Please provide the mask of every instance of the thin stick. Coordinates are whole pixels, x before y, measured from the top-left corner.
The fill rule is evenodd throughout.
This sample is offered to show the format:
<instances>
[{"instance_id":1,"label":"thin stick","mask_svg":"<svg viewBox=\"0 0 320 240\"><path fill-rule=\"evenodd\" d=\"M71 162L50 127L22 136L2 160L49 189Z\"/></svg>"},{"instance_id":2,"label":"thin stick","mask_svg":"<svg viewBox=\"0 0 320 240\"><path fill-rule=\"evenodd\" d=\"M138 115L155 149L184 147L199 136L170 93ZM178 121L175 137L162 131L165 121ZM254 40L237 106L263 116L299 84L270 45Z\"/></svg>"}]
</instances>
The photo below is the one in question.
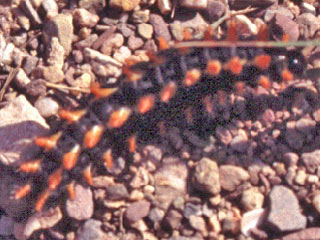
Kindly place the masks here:
<instances>
[{"instance_id":1,"label":"thin stick","mask_svg":"<svg viewBox=\"0 0 320 240\"><path fill-rule=\"evenodd\" d=\"M199 47L262 47L260 48L266 47L270 48L293 47L297 47L320 46L320 40L300 41L290 41L286 42L278 41L239 41L235 42L227 41L215 41L211 40L213 41L191 41L178 43L173 45L174 48L178 48Z\"/></svg>"},{"instance_id":2,"label":"thin stick","mask_svg":"<svg viewBox=\"0 0 320 240\"><path fill-rule=\"evenodd\" d=\"M83 93L90 93L90 90L89 89L85 89L73 87L70 87L57 84L46 82L46 86L52 88L59 89L63 89L73 91L77 91Z\"/></svg>"},{"instance_id":3,"label":"thin stick","mask_svg":"<svg viewBox=\"0 0 320 240\"><path fill-rule=\"evenodd\" d=\"M6 90L18 72L20 68L21 67L17 67L13 69L12 68L7 78L5 83L0 92L0 100L1 102L3 98L6 91Z\"/></svg>"}]
</instances>

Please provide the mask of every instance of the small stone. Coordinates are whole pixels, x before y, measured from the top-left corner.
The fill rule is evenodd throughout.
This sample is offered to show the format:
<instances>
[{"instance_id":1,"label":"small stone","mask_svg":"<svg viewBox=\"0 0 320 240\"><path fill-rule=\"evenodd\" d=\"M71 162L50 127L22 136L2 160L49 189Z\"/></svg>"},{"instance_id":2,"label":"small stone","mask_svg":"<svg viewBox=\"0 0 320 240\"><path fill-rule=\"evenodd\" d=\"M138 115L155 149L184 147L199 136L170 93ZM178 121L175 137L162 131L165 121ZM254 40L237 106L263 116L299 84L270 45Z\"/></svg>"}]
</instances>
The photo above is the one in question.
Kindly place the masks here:
<instances>
[{"instance_id":1,"label":"small stone","mask_svg":"<svg viewBox=\"0 0 320 240\"><path fill-rule=\"evenodd\" d=\"M94 208L93 197L93 195L91 189L87 187L85 187L77 183L74 187L75 195L75 199L71 200L72 199L68 199L66 202L66 209L68 216L75 219L80 221L88 219L92 217Z\"/></svg>"},{"instance_id":2,"label":"small stone","mask_svg":"<svg viewBox=\"0 0 320 240\"><path fill-rule=\"evenodd\" d=\"M127 190L125 186L124 185L119 183L120 184L114 184L106 187L107 193L107 198L111 200L122 200L128 198L129 195Z\"/></svg>"},{"instance_id":3,"label":"small stone","mask_svg":"<svg viewBox=\"0 0 320 240\"><path fill-rule=\"evenodd\" d=\"M319 214L320 212L320 194L318 191L314 196L313 200L312 202L314 207Z\"/></svg>"},{"instance_id":4,"label":"small stone","mask_svg":"<svg viewBox=\"0 0 320 240\"><path fill-rule=\"evenodd\" d=\"M221 225L219 220L217 216L218 215L214 215L210 217L208 221L208 224L211 228L214 233L218 233L221 232Z\"/></svg>"},{"instance_id":5,"label":"small stone","mask_svg":"<svg viewBox=\"0 0 320 240\"><path fill-rule=\"evenodd\" d=\"M228 129L221 126L218 126L216 129L216 136L222 143L226 145L230 144L230 143L232 140L232 136L229 130Z\"/></svg>"},{"instance_id":6,"label":"small stone","mask_svg":"<svg viewBox=\"0 0 320 240\"><path fill-rule=\"evenodd\" d=\"M242 194L241 202L246 211L247 210L253 210L259 208L261 208L263 205L264 199L264 195L259 192L258 188L251 188L246 190L242 193Z\"/></svg>"},{"instance_id":7,"label":"small stone","mask_svg":"<svg viewBox=\"0 0 320 240\"><path fill-rule=\"evenodd\" d=\"M36 10L33 6L30 0L26 0L21 2L21 6L26 13L32 21L33 23L37 25L41 25L42 23L42 21Z\"/></svg>"},{"instance_id":8,"label":"small stone","mask_svg":"<svg viewBox=\"0 0 320 240\"><path fill-rule=\"evenodd\" d=\"M306 172L303 170L298 170L296 174L296 176L294 180L296 184L303 186L305 185L307 177Z\"/></svg>"},{"instance_id":9,"label":"small stone","mask_svg":"<svg viewBox=\"0 0 320 240\"><path fill-rule=\"evenodd\" d=\"M128 42L128 46L131 50L135 50L141 48L143 46L144 42L142 39L142 38L134 36L135 35L133 35L129 37Z\"/></svg>"},{"instance_id":10,"label":"small stone","mask_svg":"<svg viewBox=\"0 0 320 240\"><path fill-rule=\"evenodd\" d=\"M20 95L7 105L0 110L0 140L0 160L2 164L7 165L15 164L16 166L24 161L31 159L37 148L33 143L34 136L42 136L46 134L48 129L48 126L37 110L37 109L32 106L23 95Z\"/></svg>"},{"instance_id":11,"label":"small stone","mask_svg":"<svg viewBox=\"0 0 320 240\"><path fill-rule=\"evenodd\" d=\"M132 179L130 183L130 187L137 189L142 187L148 184L149 184L149 177L148 172L145 168L141 167L139 167L138 170Z\"/></svg>"},{"instance_id":12,"label":"small stone","mask_svg":"<svg viewBox=\"0 0 320 240\"><path fill-rule=\"evenodd\" d=\"M205 9L207 6L207 0L181 0L180 2L181 6L193 9Z\"/></svg>"},{"instance_id":13,"label":"small stone","mask_svg":"<svg viewBox=\"0 0 320 240\"><path fill-rule=\"evenodd\" d=\"M113 55L113 58L118 61L122 63L125 63L125 60L129 58L131 56L131 52L129 48L125 46L120 47L118 50L117 49Z\"/></svg>"},{"instance_id":14,"label":"small stone","mask_svg":"<svg viewBox=\"0 0 320 240\"><path fill-rule=\"evenodd\" d=\"M185 218L189 218L194 215L196 216L200 216L202 213L201 205L199 204L188 202L187 204L186 202L183 212L183 214Z\"/></svg>"},{"instance_id":15,"label":"small stone","mask_svg":"<svg viewBox=\"0 0 320 240\"><path fill-rule=\"evenodd\" d=\"M0 221L0 235L8 236L13 234L14 228L14 222L12 218L2 215Z\"/></svg>"},{"instance_id":16,"label":"small stone","mask_svg":"<svg viewBox=\"0 0 320 240\"><path fill-rule=\"evenodd\" d=\"M73 18L71 14L65 13L61 13L54 17L49 22L45 24L44 29L44 34L49 42L52 37L58 37L59 43L63 46L65 53L66 57L70 53L72 49L73 29Z\"/></svg>"},{"instance_id":17,"label":"small stone","mask_svg":"<svg viewBox=\"0 0 320 240\"><path fill-rule=\"evenodd\" d=\"M90 219L86 221L81 228L79 228L76 234L76 238L74 239L81 240L93 240L91 239L99 240L103 240L110 239L106 234L101 228L102 224L102 222L92 219Z\"/></svg>"},{"instance_id":18,"label":"small stone","mask_svg":"<svg viewBox=\"0 0 320 240\"><path fill-rule=\"evenodd\" d=\"M48 211L42 211L38 213L35 214L29 218L28 219L25 225L24 231L23 233L24 237L29 238L32 234L34 232L41 229L47 229L52 227L58 223L62 218L63 216L61 211L59 207L55 207L57 208L46 210Z\"/></svg>"},{"instance_id":19,"label":"small stone","mask_svg":"<svg viewBox=\"0 0 320 240\"><path fill-rule=\"evenodd\" d=\"M185 163L176 158L167 158L174 162L165 163L161 168L159 168L156 172L154 176L155 186L156 191L155 192L155 202L163 209L168 208L171 204L173 200L182 195L182 196L186 194L187 178L187 168L185 165Z\"/></svg>"},{"instance_id":20,"label":"small stone","mask_svg":"<svg viewBox=\"0 0 320 240\"><path fill-rule=\"evenodd\" d=\"M233 191L236 190L237 186L238 186L245 181L249 180L250 177L247 171L240 167L231 165L223 165L221 166L220 167L220 182L222 189L229 191Z\"/></svg>"},{"instance_id":21,"label":"small stone","mask_svg":"<svg viewBox=\"0 0 320 240\"><path fill-rule=\"evenodd\" d=\"M44 67L43 71L43 75L44 79L48 81L49 82L55 83L59 83L63 82L64 76L64 74L60 67L55 65L51 65L53 66Z\"/></svg>"},{"instance_id":22,"label":"small stone","mask_svg":"<svg viewBox=\"0 0 320 240\"><path fill-rule=\"evenodd\" d=\"M172 11L172 5L170 0L158 0L157 3L158 7L160 11L163 15L166 15Z\"/></svg>"},{"instance_id":23,"label":"small stone","mask_svg":"<svg viewBox=\"0 0 320 240\"><path fill-rule=\"evenodd\" d=\"M241 231L245 236L249 237L251 235L250 231L256 228L257 228L262 225L267 215L267 210L265 209L259 208L261 209L257 209L244 213L241 219Z\"/></svg>"},{"instance_id":24,"label":"small stone","mask_svg":"<svg viewBox=\"0 0 320 240\"><path fill-rule=\"evenodd\" d=\"M310 13L314 15L316 15L316 10L314 6L306 2L302 2L300 5L300 6L302 13Z\"/></svg>"},{"instance_id":25,"label":"small stone","mask_svg":"<svg viewBox=\"0 0 320 240\"><path fill-rule=\"evenodd\" d=\"M149 20L150 14L150 10L148 9L144 9L146 10L142 10L134 11L131 17L133 22L138 24L141 23L147 23Z\"/></svg>"},{"instance_id":26,"label":"small stone","mask_svg":"<svg viewBox=\"0 0 320 240\"><path fill-rule=\"evenodd\" d=\"M137 222L138 221L145 217L149 214L151 203L145 200L140 200L142 201L135 202L129 205L126 211L125 216L127 220L131 223Z\"/></svg>"},{"instance_id":27,"label":"small stone","mask_svg":"<svg viewBox=\"0 0 320 240\"><path fill-rule=\"evenodd\" d=\"M279 13L275 14L273 22L271 28L272 36L273 34L274 38L279 40L282 39L283 34L288 34L291 41L297 41L299 38L299 27L297 23L289 18L281 14L277 14Z\"/></svg>"},{"instance_id":28,"label":"small stone","mask_svg":"<svg viewBox=\"0 0 320 240\"><path fill-rule=\"evenodd\" d=\"M240 230L240 219L239 219L235 217L227 217L223 220L222 227L222 231L226 233L229 232L233 234L237 234Z\"/></svg>"},{"instance_id":29,"label":"small stone","mask_svg":"<svg viewBox=\"0 0 320 240\"><path fill-rule=\"evenodd\" d=\"M124 11L132 11L135 7L139 5L141 0L110 0L109 5L110 3L110 7L113 7L120 8Z\"/></svg>"},{"instance_id":30,"label":"small stone","mask_svg":"<svg viewBox=\"0 0 320 240\"><path fill-rule=\"evenodd\" d=\"M102 11L103 11L104 7L106 7L106 1L104 0L79 0L78 3L78 4L80 8L84 8L93 13L98 13Z\"/></svg>"},{"instance_id":31,"label":"small stone","mask_svg":"<svg viewBox=\"0 0 320 240\"><path fill-rule=\"evenodd\" d=\"M138 32L140 36L146 39L150 39L151 38L153 33L153 29L152 25L143 23L138 25Z\"/></svg>"},{"instance_id":32,"label":"small stone","mask_svg":"<svg viewBox=\"0 0 320 240\"><path fill-rule=\"evenodd\" d=\"M36 66L39 60L37 57L28 55L25 58L25 60L23 64L23 69L28 76Z\"/></svg>"},{"instance_id":33,"label":"small stone","mask_svg":"<svg viewBox=\"0 0 320 240\"><path fill-rule=\"evenodd\" d=\"M219 1L213 0L208 0L207 7L207 8L203 10L208 14L206 14L210 20L211 21L215 21L221 17L222 17L226 10L226 7L224 3Z\"/></svg>"},{"instance_id":34,"label":"small stone","mask_svg":"<svg viewBox=\"0 0 320 240\"><path fill-rule=\"evenodd\" d=\"M165 222L172 228L170 229L176 230L174 229L179 229L181 225L181 222L183 218L182 214L179 211L175 210L170 210L165 218Z\"/></svg>"},{"instance_id":35,"label":"small stone","mask_svg":"<svg viewBox=\"0 0 320 240\"><path fill-rule=\"evenodd\" d=\"M42 117L43 116L45 118L56 115L58 111L59 107L58 103L51 98L49 97L39 98L35 103L35 106L38 110Z\"/></svg>"},{"instance_id":36,"label":"small stone","mask_svg":"<svg viewBox=\"0 0 320 240\"><path fill-rule=\"evenodd\" d=\"M91 72L91 74L87 72L82 73L79 77L78 77L71 82L71 85L74 87L86 89L89 89L92 82L93 82L92 75L93 75Z\"/></svg>"},{"instance_id":37,"label":"small stone","mask_svg":"<svg viewBox=\"0 0 320 240\"><path fill-rule=\"evenodd\" d=\"M307 153L303 153L301 156L301 159L304 164L309 172L311 173L315 173L316 169L320 166L320 150L315 150L315 151Z\"/></svg>"},{"instance_id":38,"label":"small stone","mask_svg":"<svg viewBox=\"0 0 320 240\"><path fill-rule=\"evenodd\" d=\"M46 12L47 14L47 18L49 19L56 16L57 14L58 16L58 13L59 9L57 4L55 0L43 0L42 3L43 8Z\"/></svg>"},{"instance_id":39,"label":"small stone","mask_svg":"<svg viewBox=\"0 0 320 240\"><path fill-rule=\"evenodd\" d=\"M204 219L203 218L203 217L193 215L191 216L190 216L189 220L190 226L196 230L201 232L204 236L207 236L208 232L206 227L206 223Z\"/></svg>"},{"instance_id":40,"label":"small stone","mask_svg":"<svg viewBox=\"0 0 320 240\"><path fill-rule=\"evenodd\" d=\"M269 196L270 200L270 211L267 220L270 225L279 231L283 232L286 231L293 231L305 228L307 221L306 217L300 213L299 204L298 200L293 192L289 188L279 185L273 187L271 191Z\"/></svg>"},{"instance_id":41,"label":"small stone","mask_svg":"<svg viewBox=\"0 0 320 240\"><path fill-rule=\"evenodd\" d=\"M150 210L148 217L153 223L156 223L162 221L163 217L164 219L165 214L166 213L162 210L158 208L154 208Z\"/></svg>"},{"instance_id":42,"label":"small stone","mask_svg":"<svg viewBox=\"0 0 320 240\"><path fill-rule=\"evenodd\" d=\"M296 153L292 152L287 152L289 153L285 153L283 157L284 157L284 160L287 166L295 166L297 165L299 160L299 156Z\"/></svg>"},{"instance_id":43,"label":"small stone","mask_svg":"<svg viewBox=\"0 0 320 240\"><path fill-rule=\"evenodd\" d=\"M296 123L296 129L302 133L306 135L310 134L315 130L316 122L313 120L306 118L300 118Z\"/></svg>"},{"instance_id":44,"label":"small stone","mask_svg":"<svg viewBox=\"0 0 320 240\"><path fill-rule=\"evenodd\" d=\"M244 130L240 129L238 135L235 136L230 143L230 147L234 150L242 153L246 152L249 146L248 138L247 134Z\"/></svg>"},{"instance_id":45,"label":"small stone","mask_svg":"<svg viewBox=\"0 0 320 240\"><path fill-rule=\"evenodd\" d=\"M193 183L195 187L195 189L215 195L219 193L221 189L220 184L219 173L219 169L216 162L211 160L207 158L203 158L197 163L193 177Z\"/></svg>"},{"instance_id":46,"label":"small stone","mask_svg":"<svg viewBox=\"0 0 320 240\"><path fill-rule=\"evenodd\" d=\"M90 12L85 9L81 8L78 8L73 11L73 16L75 23L83 27L87 27L91 28L95 26L98 22L100 18L99 17L98 15L90 13Z\"/></svg>"},{"instance_id":47,"label":"small stone","mask_svg":"<svg viewBox=\"0 0 320 240\"><path fill-rule=\"evenodd\" d=\"M166 41L170 41L171 39L171 35L168 28L166 23L162 17L162 16L155 14L151 14L150 17L150 22L152 25L154 29L155 35L156 38L161 37L163 37Z\"/></svg>"},{"instance_id":48,"label":"small stone","mask_svg":"<svg viewBox=\"0 0 320 240\"><path fill-rule=\"evenodd\" d=\"M121 66L122 68L122 64L111 57L103 54L98 51L89 48L85 48L84 50L84 54L85 58L87 58L93 61L96 61L104 65L112 65L120 68Z\"/></svg>"},{"instance_id":49,"label":"small stone","mask_svg":"<svg viewBox=\"0 0 320 240\"><path fill-rule=\"evenodd\" d=\"M31 82L31 81L25 72L22 68L20 68L17 73L14 79L15 83L21 88L25 88L23 87L25 86Z\"/></svg>"}]
</instances>

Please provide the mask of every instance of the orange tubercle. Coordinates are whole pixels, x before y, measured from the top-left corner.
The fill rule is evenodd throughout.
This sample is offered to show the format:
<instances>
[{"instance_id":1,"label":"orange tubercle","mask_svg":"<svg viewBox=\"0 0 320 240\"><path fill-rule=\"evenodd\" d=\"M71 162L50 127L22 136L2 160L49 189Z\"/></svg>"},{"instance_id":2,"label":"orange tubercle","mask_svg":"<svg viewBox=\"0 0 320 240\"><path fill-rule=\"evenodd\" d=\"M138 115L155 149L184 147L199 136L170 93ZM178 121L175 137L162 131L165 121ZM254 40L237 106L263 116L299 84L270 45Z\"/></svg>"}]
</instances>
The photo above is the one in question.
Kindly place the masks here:
<instances>
[{"instance_id":1,"label":"orange tubercle","mask_svg":"<svg viewBox=\"0 0 320 240\"><path fill-rule=\"evenodd\" d=\"M102 125L95 125L87 132L85 134L83 142L83 146L90 149L96 146L100 140L102 136L103 132L104 129Z\"/></svg>"},{"instance_id":2,"label":"orange tubercle","mask_svg":"<svg viewBox=\"0 0 320 240\"><path fill-rule=\"evenodd\" d=\"M62 164L64 169L69 170L71 170L76 164L78 160L81 150L80 146L77 143L69 152L64 154L62 160Z\"/></svg>"},{"instance_id":3,"label":"orange tubercle","mask_svg":"<svg viewBox=\"0 0 320 240\"><path fill-rule=\"evenodd\" d=\"M41 193L36 202L35 206L35 210L38 212L40 212L43 208L50 195L51 192L47 189Z\"/></svg>"},{"instance_id":4,"label":"orange tubercle","mask_svg":"<svg viewBox=\"0 0 320 240\"><path fill-rule=\"evenodd\" d=\"M197 69L192 69L188 71L187 71L185 76L184 83L188 87L193 85L197 83L200 79L201 75L201 71Z\"/></svg>"},{"instance_id":5,"label":"orange tubercle","mask_svg":"<svg viewBox=\"0 0 320 240\"><path fill-rule=\"evenodd\" d=\"M129 118L131 114L131 112L130 108L126 107L121 107L120 109L116 110L110 114L109 121L108 119L107 127L112 129L113 128L120 128Z\"/></svg>"},{"instance_id":6,"label":"orange tubercle","mask_svg":"<svg viewBox=\"0 0 320 240\"><path fill-rule=\"evenodd\" d=\"M62 168L59 168L48 177L48 186L50 190L54 190L57 189L57 188L60 184L62 180L62 176L63 170Z\"/></svg>"},{"instance_id":7,"label":"orange tubercle","mask_svg":"<svg viewBox=\"0 0 320 240\"><path fill-rule=\"evenodd\" d=\"M88 166L83 172L83 176L86 181L90 186L93 185L93 180L91 172L91 166Z\"/></svg>"},{"instance_id":8,"label":"orange tubercle","mask_svg":"<svg viewBox=\"0 0 320 240\"><path fill-rule=\"evenodd\" d=\"M135 153L136 151L136 135L133 135L129 137L128 140L129 150L131 153Z\"/></svg>"},{"instance_id":9,"label":"orange tubercle","mask_svg":"<svg viewBox=\"0 0 320 240\"><path fill-rule=\"evenodd\" d=\"M245 86L244 82L240 81L237 81L235 84L235 89L238 95L239 94L243 94L244 90L244 86Z\"/></svg>"},{"instance_id":10,"label":"orange tubercle","mask_svg":"<svg viewBox=\"0 0 320 240\"><path fill-rule=\"evenodd\" d=\"M183 39L184 41L191 40L192 40L193 36L192 38L192 34L190 30L188 29L184 29L183 34Z\"/></svg>"},{"instance_id":11,"label":"orange tubercle","mask_svg":"<svg viewBox=\"0 0 320 240\"><path fill-rule=\"evenodd\" d=\"M271 87L271 82L269 78L265 76L260 76L258 82L258 84L266 89L270 89Z\"/></svg>"},{"instance_id":12,"label":"orange tubercle","mask_svg":"<svg viewBox=\"0 0 320 240\"><path fill-rule=\"evenodd\" d=\"M107 150L103 155L103 158L105 165L107 168L107 169L111 169L113 166L113 161L112 150L111 149Z\"/></svg>"},{"instance_id":13,"label":"orange tubercle","mask_svg":"<svg viewBox=\"0 0 320 240\"><path fill-rule=\"evenodd\" d=\"M164 50L169 48L169 43L168 45L167 39L166 41L163 37L159 36L161 37L158 37L158 45L160 50Z\"/></svg>"},{"instance_id":14,"label":"orange tubercle","mask_svg":"<svg viewBox=\"0 0 320 240\"><path fill-rule=\"evenodd\" d=\"M42 148L43 148L48 151L49 150L54 149L52 148L56 147L58 141L62 133L60 132L57 133L51 136L47 137L37 137L34 142L35 142L36 145Z\"/></svg>"},{"instance_id":15,"label":"orange tubercle","mask_svg":"<svg viewBox=\"0 0 320 240\"><path fill-rule=\"evenodd\" d=\"M268 41L269 39L269 32L267 24L262 24L264 25L261 25L258 31L257 38L260 41Z\"/></svg>"},{"instance_id":16,"label":"orange tubercle","mask_svg":"<svg viewBox=\"0 0 320 240\"><path fill-rule=\"evenodd\" d=\"M165 85L162 89L160 93L160 97L161 101L166 103L175 95L177 86L176 85L174 82L169 82L169 83Z\"/></svg>"},{"instance_id":17,"label":"orange tubercle","mask_svg":"<svg viewBox=\"0 0 320 240\"><path fill-rule=\"evenodd\" d=\"M229 24L227 35L227 41L234 42L238 41L237 26L236 21L232 20L231 20Z\"/></svg>"},{"instance_id":18,"label":"orange tubercle","mask_svg":"<svg viewBox=\"0 0 320 240\"><path fill-rule=\"evenodd\" d=\"M75 193L74 186L74 182L72 182L67 185L67 189L69 196L70 199L73 200L75 199Z\"/></svg>"},{"instance_id":19,"label":"orange tubercle","mask_svg":"<svg viewBox=\"0 0 320 240\"><path fill-rule=\"evenodd\" d=\"M268 69L270 65L271 61L271 56L269 55L258 55L260 56L256 56L253 61L253 64L259 68L259 69L264 70Z\"/></svg>"},{"instance_id":20,"label":"orange tubercle","mask_svg":"<svg viewBox=\"0 0 320 240\"><path fill-rule=\"evenodd\" d=\"M204 35L204 39L208 41L208 40L212 40L212 39L214 35L214 31L213 27L209 26L208 26L205 31Z\"/></svg>"},{"instance_id":21,"label":"orange tubercle","mask_svg":"<svg viewBox=\"0 0 320 240\"><path fill-rule=\"evenodd\" d=\"M91 84L90 88L90 92L97 98L109 97L110 96L115 93L118 89L119 88L101 88L99 83L97 82L95 82Z\"/></svg>"},{"instance_id":22,"label":"orange tubercle","mask_svg":"<svg viewBox=\"0 0 320 240\"><path fill-rule=\"evenodd\" d=\"M18 189L15 193L15 198L16 200L24 198L31 190L31 184L28 183Z\"/></svg>"},{"instance_id":23,"label":"orange tubercle","mask_svg":"<svg viewBox=\"0 0 320 240\"><path fill-rule=\"evenodd\" d=\"M290 70L286 69L284 69L281 74L282 79L286 82L290 82L290 81L294 80L294 76L292 72Z\"/></svg>"},{"instance_id":24,"label":"orange tubercle","mask_svg":"<svg viewBox=\"0 0 320 240\"><path fill-rule=\"evenodd\" d=\"M208 113L212 113L213 109L211 102L212 99L211 96L207 95L209 96L204 97L203 102L203 103L205 106L206 110Z\"/></svg>"},{"instance_id":25,"label":"orange tubercle","mask_svg":"<svg viewBox=\"0 0 320 240\"><path fill-rule=\"evenodd\" d=\"M217 76L220 72L222 67L220 61L212 59L208 61L206 69L206 73L211 74L209 75Z\"/></svg>"},{"instance_id":26,"label":"orange tubercle","mask_svg":"<svg viewBox=\"0 0 320 240\"><path fill-rule=\"evenodd\" d=\"M234 74L237 75L241 74L241 73L243 69L243 60L242 60L237 56L236 56L232 58L225 64L225 68L230 71Z\"/></svg>"},{"instance_id":27,"label":"orange tubercle","mask_svg":"<svg viewBox=\"0 0 320 240\"><path fill-rule=\"evenodd\" d=\"M79 110L73 111L69 111L65 109L59 109L58 113L60 117L61 118L68 121L68 123L73 123L78 121L86 112L86 110Z\"/></svg>"},{"instance_id":28,"label":"orange tubercle","mask_svg":"<svg viewBox=\"0 0 320 240\"><path fill-rule=\"evenodd\" d=\"M147 112L152 109L154 105L155 97L154 95L148 95L141 97L138 101L137 107L137 111L142 114L146 113Z\"/></svg>"},{"instance_id":29,"label":"orange tubercle","mask_svg":"<svg viewBox=\"0 0 320 240\"><path fill-rule=\"evenodd\" d=\"M40 170L41 164L41 160L39 159L35 160L34 160L26 162L20 165L19 169L21 172L30 173L35 173Z\"/></svg>"}]
</instances>

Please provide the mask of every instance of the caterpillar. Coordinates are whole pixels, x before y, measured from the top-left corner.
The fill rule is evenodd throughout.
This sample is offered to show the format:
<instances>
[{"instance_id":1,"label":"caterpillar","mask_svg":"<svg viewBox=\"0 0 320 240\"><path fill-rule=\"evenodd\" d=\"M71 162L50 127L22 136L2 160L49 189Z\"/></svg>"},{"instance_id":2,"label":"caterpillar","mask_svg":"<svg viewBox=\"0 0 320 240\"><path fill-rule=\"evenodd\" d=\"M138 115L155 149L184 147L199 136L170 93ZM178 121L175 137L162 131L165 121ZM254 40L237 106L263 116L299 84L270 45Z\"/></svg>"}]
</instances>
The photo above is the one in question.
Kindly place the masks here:
<instances>
[{"instance_id":1,"label":"caterpillar","mask_svg":"<svg viewBox=\"0 0 320 240\"><path fill-rule=\"evenodd\" d=\"M121 157L129 159L136 150L140 142L147 142L157 137L161 137L161 133L168 126L195 130L200 137L204 137L212 131L212 125L215 120L211 115L213 103L212 98L217 93L222 95L226 92L241 92L244 86L270 88L273 81L281 83L286 83L303 76L306 68L306 61L303 55L297 50L289 50L285 48L259 47L256 42L252 40L247 46L245 41L238 40L235 31L235 26L230 26L226 40L218 42L213 40L198 42L188 41L169 48L165 41L159 38L160 52L150 54L150 62L133 63L129 60L117 82L103 86L97 83L92 84L88 104L72 110L64 109L59 109L59 116L61 120L60 128L50 136L40 137L35 138L35 144L43 149L38 158L26 162L19 166L18 173L27 179L26 183L15 192L15 199L21 199L30 195L35 201L34 209L39 212L46 206L57 202L63 193L67 192L72 200L75 196L73 187L76 182L84 182L89 185L93 184L93 172L103 172L111 174L116 158ZM258 35L258 40L264 40L266 30L262 29Z\"/></svg>"}]
</instances>

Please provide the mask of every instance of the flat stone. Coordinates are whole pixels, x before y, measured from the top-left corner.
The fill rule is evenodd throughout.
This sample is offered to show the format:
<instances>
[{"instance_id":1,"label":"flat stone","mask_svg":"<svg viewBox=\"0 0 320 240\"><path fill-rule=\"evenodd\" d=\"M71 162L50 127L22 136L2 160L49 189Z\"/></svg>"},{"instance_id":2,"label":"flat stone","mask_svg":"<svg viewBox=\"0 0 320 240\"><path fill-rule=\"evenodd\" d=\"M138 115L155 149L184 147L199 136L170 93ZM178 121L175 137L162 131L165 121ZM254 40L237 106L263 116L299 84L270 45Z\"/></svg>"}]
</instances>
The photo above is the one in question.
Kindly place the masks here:
<instances>
[{"instance_id":1,"label":"flat stone","mask_svg":"<svg viewBox=\"0 0 320 240\"><path fill-rule=\"evenodd\" d=\"M314 173L315 173L316 169L320 166L320 150L315 150L315 151L307 153L303 153L301 156L302 161L306 167L309 172Z\"/></svg>"},{"instance_id":2,"label":"flat stone","mask_svg":"<svg viewBox=\"0 0 320 240\"><path fill-rule=\"evenodd\" d=\"M183 162L176 158L166 158L171 160L169 162L165 163L162 167L158 169L154 176L155 186L155 202L159 208L163 209L167 209L169 207L173 200L180 196L184 196L186 194L187 180L187 168Z\"/></svg>"},{"instance_id":3,"label":"flat stone","mask_svg":"<svg viewBox=\"0 0 320 240\"><path fill-rule=\"evenodd\" d=\"M195 189L215 195L219 193L221 189L220 185L219 170L218 166L216 162L207 158L202 158L197 164L195 168L195 171L193 175L193 182Z\"/></svg>"},{"instance_id":4,"label":"flat stone","mask_svg":"<svg viewBox=\"0 0 320 240\"><path fill-rule=\"evenodd\" d=\"M47 229L52 227L58 223L62 218L62 213L59 207L55 207L57 208L46 210L48 211L42 211L31 216L26 222L23 234L26 238L30 237L32 234L34 232L41 229Z\"/></svg>"},{"instance_id":5,"label":"flat stone","mask_svg":"<svg viewBox=\"0 0 320 240\"><path fill-rule=\"evenodd\" d=\"M220 182L222 189L229 191L234 191L237 187L238 186L245 181L249 180L250 177L247 171L244 169L240 167L231 165L223 165L221 166L220 167Z\"/></svg>"},{"instance_id":6,"label":"flat stone","mask_svg":"<svg viewBox=\"0 0 320 240\"><path fill-rule=\"evenodd\" d=\"M74 188L75 194L75 199L71 200L72 199L68 199L66 202L66 210L68 214L68 216L75 219L80 221L88 219L92 217L94 208L93 197L93 195L91 189L87 187L85 187L79 184L76 184Z\"/></svg>"},{"instance_id":7,"label":"flat stone","mask_svg":"<svg viewBox=\"0 0 320 240\"><path fill-rule=\"evenodd\" d=\"M42 116L46 118L47 117L53 116L58 113L59 107L58 103L56 101L49 97L39 98L35 103L35 106L38 110L41 115Z\"/></svg>"},{"instance_id":8,"label":"flat stone","mask_svg":"<svg viewBox=\"0 0 320 240\"><path fill-rule=\"evenodd\" d=\"M155 35L156 38L161 37L163 37L166 41L170 41L171 40L171 36L167 25L165 21L164 20L161 15L153 14L151 14L150 17L150 22L152 25L154 29Z\"/></svg>"},{"instance_id":9,"label":"flat stone","mask_svg":"<svg viewBox=\"0 0 320 240\"><path fill-rule=\"evenodd\" d=\"M90 219L86 221L81 228L79 228L76 234L76 239L79 240L94 240L92 239L99 240L103 240L110 239L105 232L101 229L102 223L102 222L92 219Z\"/></svg>"},{"instance_id":10,"label":"flat stone","mask_svg":"<svg viewBox=\"0 0 320 240\"><path fill-rule=\"evenodd\" d=\"M149 214L151 203L145 200L140 200L142 201L135 202L129 205L129 206L126 211L125 216L127 220L131 223L137 222L138 221L145 217Z\"/></svg>"},{"instance_id":11,"label":"flat stone","mask_svg":"<svg viewBox=\"0 0 320 240\"><path fill-rule=\"evenodd\" d=\"M85 9L83 8L78 8L74 10L73 15L74 20L78 25L91 28L95 26L98 22L100 18L99 17L98 15L91 13Z\"/></svg>"},{"instance_id":12,"label":"flat stone","mask_svg":"<svg viewBox=\"0 0 320 240\"><path fill-rule=\"evenodd\" d=\"M73 30L74 30L73 25L73 18L71 14L65 13L61 13L51 19L51 21L47 22L44 27L44 33L46 37L46 42L50 42L51 37L58 37L59 42L62 46L64 49L66 57L71 52L72 48Z\"/></svg>"},{"instance_id":13,"label":"flat stone","mask_svg":"<svg viewBox=\"0 0 320 240\"><path fill-rule=\"evenodd\" d=\"M137 6L140 4L140 0L110 0L109 5L110 3L110 7L114 7L122 9L124 11L131 11Z\"/></svg>"},{"instance_id":14,"label":"flat stone","mask_svg":"<svg viewBox=\"0 0 320 240\"><path fill-rule=\"evenodd\" d=\"M287 231L293 231L305 228L307 223L307 220L305 216L301 214L300 209L299 202L293 191L286 187L279 185L273 187L271 191L269 196L270 200L270 211L267 220L270 225L277 230L282 232Z\"/></svg>"},{"instance_id":15,"label":"flat stone","mask_svg":"<svg viewBox=\"0 0 320 240\"><path fill-rule=\"evenodd\" d=\"M0 110L0 118L1 120L0 125L1 129L0 134L0 155L0 160L2 164L9 165L18 165L27 160L30 160L38 149L33 143L33 137L44 135L48 132L49 127L39 113L27 100L23 95L20 95L5 107Z\"/></svg>"},{"instance_id":16,"label":"flat stone","mask_svg":"<svg viewBox=\"0 0 320 240\"><path fill-rule=\"evenodd\" d=\"M151 39L153 32L153 26L149 24L143 23L142 23L138 25L138 32L140 36L146 39Z\"/></svg>"}]
</instances>

